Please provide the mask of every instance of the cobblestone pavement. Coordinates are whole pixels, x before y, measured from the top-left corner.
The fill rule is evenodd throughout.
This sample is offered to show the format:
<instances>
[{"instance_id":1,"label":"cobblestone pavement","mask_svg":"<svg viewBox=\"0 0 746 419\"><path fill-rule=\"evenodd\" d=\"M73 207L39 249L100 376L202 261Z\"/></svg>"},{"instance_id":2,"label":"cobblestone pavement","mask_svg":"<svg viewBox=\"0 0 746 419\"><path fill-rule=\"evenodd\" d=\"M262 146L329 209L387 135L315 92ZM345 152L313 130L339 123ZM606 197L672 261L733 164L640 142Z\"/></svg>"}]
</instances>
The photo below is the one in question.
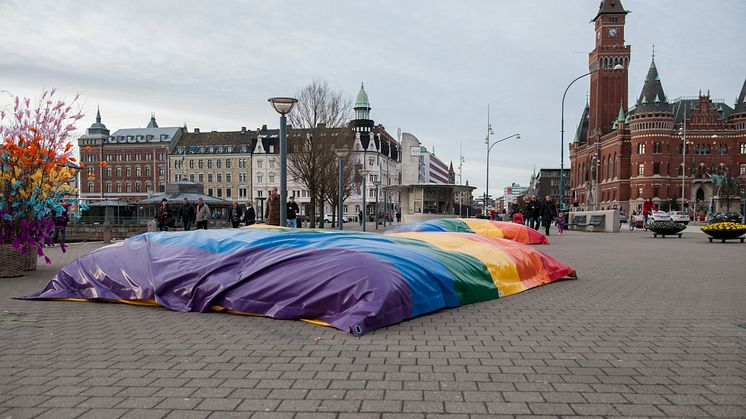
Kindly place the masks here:
<instances>
[{"instance_id":1,"label":"cobblestone pavement","mask_svg":"<svg viewBox=\"0 0 746 419\"><path fill-rule=\"evenodd\" d=\"M698 417L746 417L746 246L739 243L708 243L702 234L688 233L682 238L653 239L650 233L626 230L618 234L568 232L563 237L550 236L554 244L540 248L577 269L580 279L558 282L503 299L433 313L360 337L304 323L215 313L178 313L162 309L103 303L31 302L10 299L39 290L61 263L100 245L76 244L64 257L52 250L57 263L20 279L0 279L0 418L46 417L311 418L400 418L548 416L644 417L653 416Z\"/></svg>"}]
</instances>

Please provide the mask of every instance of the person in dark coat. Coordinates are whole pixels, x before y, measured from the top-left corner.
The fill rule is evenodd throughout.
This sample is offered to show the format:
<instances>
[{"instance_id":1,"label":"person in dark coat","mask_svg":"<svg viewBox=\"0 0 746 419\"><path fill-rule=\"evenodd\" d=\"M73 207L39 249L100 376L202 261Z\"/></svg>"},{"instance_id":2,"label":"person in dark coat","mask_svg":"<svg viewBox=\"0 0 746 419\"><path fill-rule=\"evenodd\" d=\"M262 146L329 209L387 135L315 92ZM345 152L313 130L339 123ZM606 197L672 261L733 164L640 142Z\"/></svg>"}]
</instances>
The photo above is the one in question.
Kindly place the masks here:
<instances>
[{"instance_id":1,"label":"person in dark coat","mask_svg":"<svg viewBox=\"0 0 746 419\"><path fill-rule=\"evenodd\" d=\"M246 210L244 212L244 221L247 226L255 224L256 220L256 214L251 202L247 202L246 206Z\"/></svg>"},{"instance_id":2,"label":"person in dark coat","mask_svg":"<svg viewBox=\"0 0 746 419\"><path fill-rule=\"evenodd\" d=\"M167 199L163 198L160 205L157 210L156 215L157 226L158 226L160 231L168 231L168 226L172 221L172 215Z\"/></svg>"},{"instance_id":3,"label":"person in dark coat","mask_svg":"<svg viewBox=\"0 0 746 419\"><path fill-rule=\"evenodd\" d=\"M241 222L243 216L243 212L239 206L237 202L234 201L228 213L228 218L231 223L233 228L238 228Z\"/></svg>"},{"instance_id":4,"label":"person in dark coat","mask_svg":"<svg viewBox=\"0 0 746 419\"><path fill-rule=\"evenodd\" d=\"M299 211L299 207L295 201L292 195L287 203L287 226L291 228L298 228L297 221L297 214Z\"/></svg>"},{"instance_id":5,"label":"person in dark coat","mask_svg":"<svg viewBox=\"0 0 746 419\"><path fill-rule=\"evenodd\" d=\"M68 204L63 204L64 210L59 216L54 219L55 229L51 236L52 240L64 244L65 242L65 233L66 227L69 221L68 210Z\"/></svg>"},{"instance_id":6,"label":"person in dark coat","mask_svg":"<svg viewBox=\"0 0 746 419\"><path fill-rule=\"evenodd\" d=\"M536 196L532 195L526 206L526 225L534 229L539 229L540 225L541 202L539 202Z\"/></svg>"},{"instance_id":7,"label":"person in dark coat","mask_svg":"<svg viewBox=\"0 0 746 419\"><path fill-rule=\"evenodd\" d=\"M541 222L545 229L545 233L548 237L552 220L557 216L557 212L556 207L552 199L551 195L547 195L544 202L542 203L540 213Z\"/></svg>"},{"instance_id":8,"label":"person in dark coat","mask_svg":"<svg viewBox=\"0 0 746 419\"><path fill-rule=\"evenodd\" d=\"M183 198L182 204L177 212L177 218L182 224L185 231L189 231L196 218L196 211L194 207L187 198Z\"/></svg>"},{"instance_id":9,"label":"person in dark coat","mask_svg":"<svg viewBox=\"0 0 746 419\"><path fill-rule=\"evenodd\" d=\"M279 195L276 187L273 187L270 195L267 200L267 205L265 213L265 217L268 225L273 225L280 226L280 195Z\"/></svg>"}]
</instances>

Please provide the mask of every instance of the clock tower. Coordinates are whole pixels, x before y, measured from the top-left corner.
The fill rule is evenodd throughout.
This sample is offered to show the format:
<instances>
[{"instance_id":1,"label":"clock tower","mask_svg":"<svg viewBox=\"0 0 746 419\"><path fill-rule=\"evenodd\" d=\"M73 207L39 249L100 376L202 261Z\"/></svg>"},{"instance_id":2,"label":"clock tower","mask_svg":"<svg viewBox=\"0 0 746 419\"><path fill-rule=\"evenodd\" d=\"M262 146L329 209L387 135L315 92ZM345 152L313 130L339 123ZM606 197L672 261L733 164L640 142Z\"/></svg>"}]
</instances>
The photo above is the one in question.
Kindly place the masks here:
<instances>
[{"instance_id":1,"label":"clock tower","mask_svg":"<svg viewBox=\"0 0 746 419\"><path fill-rule=\"evenodd\" d=\"M590 104L588 137L590 141L596 141L600 137L610 132L614 121L617 116L620 106L624 109L628 109L627 93L628 89L628 70L631 50L631 46L624 44L624 28L627 11L623 7L620 0L602 0L598 12L592 21L595 26L595 49L589 53L589 71L594 72L591 76L590 85Z\"/></svg>"}]
</instances>

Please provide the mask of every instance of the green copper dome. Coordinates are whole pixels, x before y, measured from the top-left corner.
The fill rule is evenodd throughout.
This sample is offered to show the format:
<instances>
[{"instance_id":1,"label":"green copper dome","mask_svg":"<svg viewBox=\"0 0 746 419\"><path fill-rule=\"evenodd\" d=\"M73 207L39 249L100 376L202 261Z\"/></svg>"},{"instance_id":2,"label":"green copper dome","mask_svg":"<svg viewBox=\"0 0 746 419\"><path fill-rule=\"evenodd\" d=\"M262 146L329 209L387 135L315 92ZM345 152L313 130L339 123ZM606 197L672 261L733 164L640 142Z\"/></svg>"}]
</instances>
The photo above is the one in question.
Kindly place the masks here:
<instances>
[{"instance_id":1,"label":"green copper dome","mask_svg":"<svg viewBox=\"0 0 746 419\"><path fill-rule=\"evenodd\" d=\"M370 108L370 106L368 96L364 88L364 86L362 82L361 83L361 87L357 95L354 106L356 108Z\"/></svg>"}]
</instances>

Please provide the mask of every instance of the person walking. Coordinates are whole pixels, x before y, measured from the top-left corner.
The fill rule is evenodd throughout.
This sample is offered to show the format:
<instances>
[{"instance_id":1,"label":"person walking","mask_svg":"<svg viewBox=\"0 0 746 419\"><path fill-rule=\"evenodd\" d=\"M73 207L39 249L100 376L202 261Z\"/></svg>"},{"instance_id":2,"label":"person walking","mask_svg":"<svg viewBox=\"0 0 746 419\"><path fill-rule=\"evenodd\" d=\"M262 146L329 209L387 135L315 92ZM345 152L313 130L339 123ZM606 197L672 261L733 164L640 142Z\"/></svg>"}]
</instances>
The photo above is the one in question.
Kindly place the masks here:
<instances>
[{"instance_id":1,"label":"person walking","mask_svg":"<svg viewBox=\"0 0 746 419\"><path fill-rule=\"evenodd\" d=\"M359 217L359 225L362 226L364 221L364 214L362 208L359 212L358 219Z\"/></svg>"},{"instance_id":2,"label":"person walking","mask_svg":"<svg viewBox=\"0 0 746 419\"><path fill-rule=\"evenodd\" d=\"M294 198L292 195L287 203L287 227L294 228L298 228L297 221L297 213L299 212L299 208L297 204L294 200Z\"/></svg>"},{"instance_id":3,"label":"person walking","mask_svg":"<svg viewBox=\"0 0 746 419\"><path fill-rule=\"evenodd\" d=\"M177 212L177 219L182 223L184 231L189 231L196 218L196 212L194 207L187 198L183 198L182 203Z\"/></svg>"},{"instance_id":4,"label":"person walking","mask_svg":"<svg viewBox=\"0 0 746 419\"><path fill-rule=\"evenodd\" d=\"M566 226L566 221L565 214L561 212L560 212L558 216L556 221L556 225L558 230L558 234L561 236Z\"/></svg>"},{"instance_id":5,"label":"person walking","mask_svg":"<svg viewBox=\"0 0 746 419\"><path fill-rule=\"evenodd\" d=\"M249 226L255 224L256 220L256 214L251 202L247 202L246 206L246 210L244 212L244 221L247 226Z\"/></svg>"},{"instance_id":6,"label":"person walking","mask_svg":"<svg viewBox=\"0 0 746 419\"><path fill-rule=\"evenodd\" d=\"M553 218L557 216L557 211L554 203L552 199L551 195L547 195L544 202L542 204L540 216L542 225L544 226L546 235L549 236L551 223Z\"/></svg>"},{"instance_id":7,"label":"person walking","mask_svg":"<svg viewBox=\"0 0 746 419\"><path fill-rule=\"evenodd\" d=\"M54 222L55 226L55 230L52 234L51 238L53 242L57 242L61 244L65 244L65 233L66 227L69 221L68 210L69 203L63 205L64 210L59 216L55 218Z\"/></svg>"},{"instance_id":8,"label":"person walking","mask_svg":"<svg viewBox=\"0 0 746 419\"><path fill-rule=\"evenodd\" d=\"M172 216L170 208L167 199L163 198L161 201L161 205L157 208L156 217L157 225L160 231L168 231L168 225L172 223Z\"/></svg>"},{"instance_id":9,"label":"person walking","mask_svg":"<svg viewBox=\"0 0 746 419\"><path fill-rule=\"evenodd\" d=\"M271 191L270 195L267 200L267 206L265 212L265 217L267 225L273 225L280 226L280 197L276 187L273 187Z\"/></svg>"},{"instance_id":10,"label":"person walking","mask_svg":"<svg viewBox=\"0 0 746 419\"><path fill-rule=\"evenodd\" d=\"M207 204L205 204L203 198L198 198L196 209L196 218L195 216L196 224L196 229L202 229L207 230L208 221L210 216L209 208Z\"/></svg>"},{"instance_id":11,"label":"person walking","mask_svg":"<svg viewBox=\"0 0 746 419\"><path fill-rule=\"evenodd\" d=\"M243 212L236 201L233 201L228 213L228 218L231 223L233 228L238 228L241 222L243 216Z\"/></svg>"},{"instance_id":12,"label":"person walking","mask_svg":"<svg viewBox=\"0 0 746 419\"><path fill-rule=\"evenodd\" d=\"M526 206L526 225L536 230L541 226L539 224L541 204L537 199L536 195L532 195Z\"/></svg>"}]
</instances>

